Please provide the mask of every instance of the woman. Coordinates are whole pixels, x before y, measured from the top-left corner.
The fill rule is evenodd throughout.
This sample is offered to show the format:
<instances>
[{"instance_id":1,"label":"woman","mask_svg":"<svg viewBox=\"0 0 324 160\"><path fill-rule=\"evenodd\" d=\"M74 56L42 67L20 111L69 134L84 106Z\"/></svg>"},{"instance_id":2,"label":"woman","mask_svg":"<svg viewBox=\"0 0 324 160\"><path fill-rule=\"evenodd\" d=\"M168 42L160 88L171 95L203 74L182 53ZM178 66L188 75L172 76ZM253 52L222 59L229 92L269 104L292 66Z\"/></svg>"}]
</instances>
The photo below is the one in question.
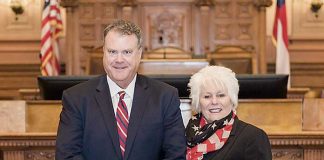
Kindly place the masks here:
<instances>
[{"instance_id":1,"label":"woman","mask_svg":"<svg viewBox=\"0 0 324 160\"><path fill-rule=\"evenodd\" d=\"M236 114L236 109L238 105L238 99L239 85L234 72L228 68L217 66L209 66L202 69L192 76L188 85L191 91L190 96L192 100L192 105L193 109L197 114L192 117L189 122L186 129L187 143L187 160L261 160L272 160L271 148L268 137L264 131L252 125L239 120Z\"/></svg>"}]
</instances>

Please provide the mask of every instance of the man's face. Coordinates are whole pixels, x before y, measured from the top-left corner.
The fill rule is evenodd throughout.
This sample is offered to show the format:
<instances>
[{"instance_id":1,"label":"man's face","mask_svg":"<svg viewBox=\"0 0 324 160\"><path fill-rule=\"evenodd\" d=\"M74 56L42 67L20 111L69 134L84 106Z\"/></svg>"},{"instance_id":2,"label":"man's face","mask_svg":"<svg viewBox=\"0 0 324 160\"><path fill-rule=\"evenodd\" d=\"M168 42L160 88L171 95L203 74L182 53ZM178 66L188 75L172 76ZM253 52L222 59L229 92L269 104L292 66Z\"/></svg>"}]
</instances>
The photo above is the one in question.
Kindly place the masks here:
<instances>
[{"instance_id":1,"label":"man's face","mask_svg":"<svg viewBox=\"0 0 324 160\"><path fill-rule=\"evenodd\" d=\"M105 39L105 43L103 48L104 52L103 62L104 68L108 76L116 83L122 88L126 88L134 77L137 71L141 59L142 49L138 45L138 40L135 34L129 35L123 35L113 30L106 35Z\"/></svg>"}]
</instances>

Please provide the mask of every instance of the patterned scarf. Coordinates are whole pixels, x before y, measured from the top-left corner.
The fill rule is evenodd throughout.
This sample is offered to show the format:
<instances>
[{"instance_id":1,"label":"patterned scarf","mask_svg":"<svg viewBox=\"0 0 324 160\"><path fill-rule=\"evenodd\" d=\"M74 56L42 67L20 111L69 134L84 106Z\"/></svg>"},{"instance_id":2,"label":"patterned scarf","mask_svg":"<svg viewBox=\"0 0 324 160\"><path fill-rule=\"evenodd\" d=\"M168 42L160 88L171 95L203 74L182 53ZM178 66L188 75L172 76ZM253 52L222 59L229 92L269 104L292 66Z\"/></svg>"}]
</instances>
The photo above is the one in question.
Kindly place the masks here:
<instances>
[{"instance_id":1,"label":"patterned scarf","mask_svg":"<svg viewBox=\"0 0 324 160\"><path fill-rule=\"evenodd\" d=\"M194 115L190 120L186 129L187 145L187 154L186 156L187 160L199 160L203 159L203 155L209 152L213 151L218 150L223 147L227 140L230 134L236 113L235 111L231 111L229 115L219 120L216 120L208 124L206 120L201 113Z\"/></svg>"}]
</instances>

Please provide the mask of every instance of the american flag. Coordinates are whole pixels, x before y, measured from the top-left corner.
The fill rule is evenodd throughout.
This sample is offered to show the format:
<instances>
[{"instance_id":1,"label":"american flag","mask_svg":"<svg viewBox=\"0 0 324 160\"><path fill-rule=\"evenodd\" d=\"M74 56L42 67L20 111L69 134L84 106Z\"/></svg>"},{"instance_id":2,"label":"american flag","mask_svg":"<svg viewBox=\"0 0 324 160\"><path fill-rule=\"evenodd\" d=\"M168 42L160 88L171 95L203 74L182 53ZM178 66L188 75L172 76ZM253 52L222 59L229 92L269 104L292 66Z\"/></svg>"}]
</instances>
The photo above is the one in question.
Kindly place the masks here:
<instances>
[{"instance_id":1,"label":"american flag","mask_svg":"<svg viewBox=\"0 0 324 160\"><path fill-rule=\"evenodd\" d=\"M59 56L58 39L60 34L62 34L63 30L62 19L60 13L59 5L57 0L45 0L44 9L43 8L42 18L41 29L42 27L41 34L41 51L40 55L41 63L41 71L42 75L49 76L59 75L60 67L59 60Z\"/></svg>"},{"instance_id":2,"label":"american flag","mask_svg":"<svg viewBox=\"0 0 324 160\"><path fill-rule=\"evenodd\" d=\"M276 74L290 74L290 64L288 48L288 43L287 24L286 11L285 0L277 0L276 12L274 24L273 33L273 37L274 43L276 46ZM288 83L288 87L290 87L290 80Z\"/></svg>"}]
</instances>

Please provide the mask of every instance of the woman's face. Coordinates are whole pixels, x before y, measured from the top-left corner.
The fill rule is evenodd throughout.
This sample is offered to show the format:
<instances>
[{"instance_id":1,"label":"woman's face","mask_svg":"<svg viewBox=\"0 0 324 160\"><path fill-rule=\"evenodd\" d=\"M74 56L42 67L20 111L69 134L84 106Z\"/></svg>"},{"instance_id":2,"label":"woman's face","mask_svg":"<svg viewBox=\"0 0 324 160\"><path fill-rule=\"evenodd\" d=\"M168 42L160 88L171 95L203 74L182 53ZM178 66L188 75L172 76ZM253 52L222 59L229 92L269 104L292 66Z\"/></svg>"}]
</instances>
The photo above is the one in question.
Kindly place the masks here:
<instances>
[{"instance_id":1,"label":"woman's face","mask_svg":"<svg viewBox=\"0 0 324 160\"><path fill-rule=\"evenodd\" d=\"M199 100L199 104L201 108L201 112L208 122L209 123L223 118L228 115L231 111L233 107L233 103L231 101L226 88L221 87L217 87L214 85L209 85L207 86L202 86L200 95Z\"/></svg>"}]
</instances>

